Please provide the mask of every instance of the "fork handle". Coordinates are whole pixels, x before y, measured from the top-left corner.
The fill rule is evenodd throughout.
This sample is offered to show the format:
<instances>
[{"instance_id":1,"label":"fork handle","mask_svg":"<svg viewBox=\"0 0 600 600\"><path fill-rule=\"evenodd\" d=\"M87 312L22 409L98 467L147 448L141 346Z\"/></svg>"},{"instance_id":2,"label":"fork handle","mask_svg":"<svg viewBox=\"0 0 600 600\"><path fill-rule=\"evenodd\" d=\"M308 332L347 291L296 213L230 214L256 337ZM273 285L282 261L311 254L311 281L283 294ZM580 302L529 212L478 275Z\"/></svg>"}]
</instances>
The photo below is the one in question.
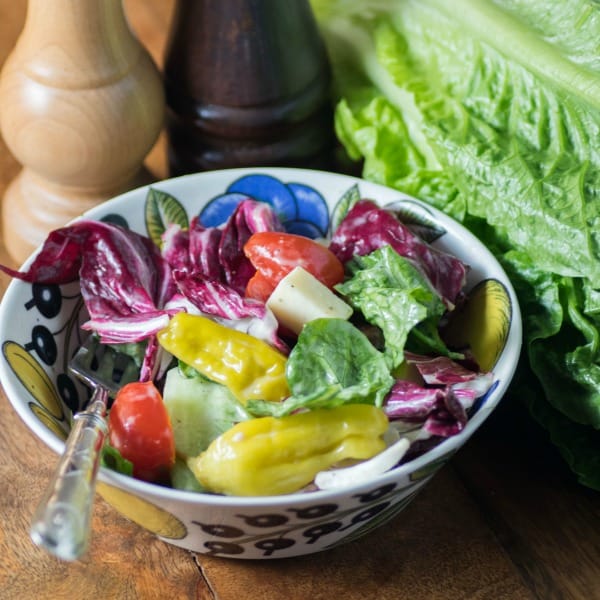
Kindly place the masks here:
<instances>
[{"instance_id":1,"label":"fork handle","mask_svg":"<svg viewBox=\"0 0 600 600\"><path fill-rule=\"evenodd\" d=\"M97 386L86 410L75 415L73 427L66 443L65 450L58 464L53 477L34 515L30 530L31 537L34 542L59 558L70 561L77 559L85 553L89 544L91 515L100 454L108 429L104 417L106 411L108 396L107 390Z\"/></svg>"}]
</instances>

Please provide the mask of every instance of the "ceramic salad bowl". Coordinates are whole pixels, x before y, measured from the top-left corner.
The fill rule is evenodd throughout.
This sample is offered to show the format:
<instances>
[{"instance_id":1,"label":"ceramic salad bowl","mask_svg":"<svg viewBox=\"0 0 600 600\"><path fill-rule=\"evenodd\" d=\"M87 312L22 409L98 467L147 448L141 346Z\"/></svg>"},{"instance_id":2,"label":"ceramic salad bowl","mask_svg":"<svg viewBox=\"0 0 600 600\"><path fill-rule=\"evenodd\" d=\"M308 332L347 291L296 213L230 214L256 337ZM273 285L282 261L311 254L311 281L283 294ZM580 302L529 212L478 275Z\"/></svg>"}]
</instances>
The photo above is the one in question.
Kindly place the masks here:
<instances>
[{"instance_id":1,"label":"ceramic salad bowl","mask_svg":"<svg viewBox=\"0 0 600 600\"><path fill-rule=\"evenodd\" d=\"M476 359L493 374L493 384L471 409L465 428L419 456L367 481L340 489L307 491L277 496L242 497L182 491L151 484L101 467L96 491L122 514L166 542L204 554L247 559L269 559L314 553L356 539L395 517L484 422L504 395L516 368L521 345L521 321L516 296L506 274L488 250L462 226L430 206L397 191L349 176L308 170L275 168L225 170L191 175L160 182L126 193L89 211L86 218L120 224L154 240L161 235L166 217L174 215L184 224L198 214L206 226L221 224L243 197L263 201L274 207L287 231L315 238L326 237L342 212L358 198L370 198L382 207L391 204L439 249L457 257L469 266L466 289L467 298L457 330L471 346ZM62 452L73 413L84 406L89 393L68 374L68 361L85 337L79 326L88 318L76 282L63 285L30 284L15 279L9 286L0 308L1 382L12 405L31 431L56 453ZM402 527L400 518L394 526Z\"/></svg>"}]
</instances>

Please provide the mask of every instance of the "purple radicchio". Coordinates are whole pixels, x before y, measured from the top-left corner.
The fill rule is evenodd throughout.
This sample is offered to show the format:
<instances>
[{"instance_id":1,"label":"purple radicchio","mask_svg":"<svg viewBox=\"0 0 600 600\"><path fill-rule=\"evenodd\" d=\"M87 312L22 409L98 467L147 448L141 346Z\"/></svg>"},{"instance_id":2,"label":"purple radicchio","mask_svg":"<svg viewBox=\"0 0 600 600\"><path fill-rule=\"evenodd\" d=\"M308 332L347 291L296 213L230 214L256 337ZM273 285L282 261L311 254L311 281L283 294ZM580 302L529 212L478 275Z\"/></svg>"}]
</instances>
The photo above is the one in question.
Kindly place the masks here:
<instances>
[{"instance_id":1,"label":"purple radicchio","mask_svg":"<svg viewBox=\"0 0 600 600\"><path fill-rule=\"evenodd\" d=\"M342 263L348 262L355 255L366 255L383 246L388 245L401 255L410 260L420 269L449 308L454 307L466 281L467 266L457 258L432 247L413 232L394 215L370 200L360 200L349 211L333 234L329 247Z\"/></svg>"},{"instance_id":2,"label":"purple radicchio","mask_svg":"<svg viewBox=\"0 0 600 600\"><path fill-rule=\"evenodd\" d=\"M81 328L96 332L100 337L102 343L136 342L151 339L154 334L168 324L169 313L162 307L175 290L170 267L150 240L134 232L114 224L83 219L73 224L53 231L49 234L40 251L26 270L18 272L1 267L13 276L28 282L64 284L79 278L82 296L90 318ZM142 373L156 373L156 354L147 349L145 363L142 367Z\"/></svg>"},{"instance_id":3,"label":"purple radicchio","mask_svg":"<svg viewBox=\"0 0 600 600\"><path fill-rule=\"evenodd\" d=\"M162 258L157 248L146 238L134 232L114 224L88 220L81 220L71 225L52 231L29 267L23 271L14 271L5 267L0 267L14 277L29 282L63 284L79 279L85 304L92 319L106 320L112 317L121 318L157 313L174 291L170 267Z\"/></svg>"},{"instance_id":4,"label":"purple radicchio","mask_svg":"<svg viewBox=\"0 0 600 600\"><path fill-rule=\"evenodd\" d=\"M219 258L223 268L227 284L239 293L244 294L248 281L255 274L255 269L243 251L243 247L253 233L264 231L284 231L283 226L271 206L267 203L251 200L244 200L237 207L225 225L219 245Z\"/></svg>"},{"instance_id":5,"label":"purple radicchio","mask_svg":"<svg viewBox=\"0 0 600 600\"><path fill-rule=\"evenodd\" d=\"M278 324L272 312L261 302L245 298L244 293L248 280L254 275L255 269L243 253L243 246L253 233L261 231L278 231L284 229L272 207L265 203L247 199L238 205L226 223L220 227L204 227L197 217L192 220L187 231L176 225L170 225L163 235L162 255L171 266L177 292L166 306L171 311L184 310L191 313L206 315L218 320L224 325L250 334L269 343L284 353L289 353L289 348L277 335Z\"/></svg>"},{"instance_id":6,"label":"purple radicchio","mask_svg":"<svg viewBox=\"0 0 600 600\"><path fill-rule=\"evenodd\" d=\"M239 203L225 224L219 227L204 227L197 216L192 220L188 230L183 230L177 225L170 225L163 235L162 255L173 269L184 270L191 274L226 284L239 294L243 296L248 280L255 274L255 269L243 253L243 247L253 233L261 231L282 231L283 227L272 207L263 202L246 199Z\"/></svg>"},{"instance_id":7,"label":"purple radicchio","mask_svg":"<svg viewBox=\"0 0 600 600\"><path fill-rule=\"evenodd\" d=\"M178 224L169 224L162 237L162 254L173 270L184 270L191 273L198 273L210 279L222 280L226 279L219 258L218 250L223 231L215 227L205 228L196 216L191 222L189 229L182 229Z\"/></svg>"},{"instance_id":8,"label":"purple radicchio","mask_svg":"<svg viewBox=\"0 0 600 600\"><path fill-rule=\"evenodd\" d=\"M398 420L421 425L422 436L448 437L461 432L468 420L468 411L473 405L476 399L484 395L493 383L493 374L472 371L446 357L425 357L406 352L405 357L408 363L414 365L422 378L423 384L407 380L396 381L385 399L383 409L391 422Z\"/></svg>"}]
</instances>

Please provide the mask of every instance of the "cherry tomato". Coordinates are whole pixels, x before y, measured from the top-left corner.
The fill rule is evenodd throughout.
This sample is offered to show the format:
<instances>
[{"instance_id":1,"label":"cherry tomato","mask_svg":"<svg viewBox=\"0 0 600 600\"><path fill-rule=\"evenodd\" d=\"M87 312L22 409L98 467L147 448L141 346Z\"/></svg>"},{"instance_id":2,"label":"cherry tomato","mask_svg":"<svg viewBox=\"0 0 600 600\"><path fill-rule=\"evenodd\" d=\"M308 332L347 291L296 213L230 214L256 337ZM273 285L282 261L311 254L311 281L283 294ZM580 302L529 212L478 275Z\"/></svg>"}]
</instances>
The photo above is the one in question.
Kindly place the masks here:
<instances>
[{"instance_id":1,"label":"cherry tomato","mask_svg":"<svg viewBox=\"0 0 600 600\"><path fill-rule=\"evenodd\" d=\"M260 300L266 301L281 279L296 267L301 266L330 288L344 279L344 267L338 258L326 247L312 239L299 235L281 232L268 231L253 233L244 246L244 253L258 272L249 280L246 289L246 296Z\"/></svg>"},{"instance_id":2,"label":"cherry tomato","mask_svg":"<svg viewBox=\"0 0 600 600\"><path fill-rule=\"evenodd\" d=\"M111 445L119 451L122 456L133 464L133 476L146 481L162 483L168 481L170 471L175 459L175 447L172 426L161 395L152 382L136 382L125 385L118 393L109 412L109 440Z\"/></svg>"},{"instance_id":3,"label":"cherry tomato","mask_svg":"<svg viewBox=\"0 0 600 600\"><path fill-rule=\"evenodd\" d=\"M257 271L253 277L248 281L245 293L246 297L260 300L264 302L268 299L275 287L271 278L264 275L261 271Z\"/></svg>"}]
</instances>

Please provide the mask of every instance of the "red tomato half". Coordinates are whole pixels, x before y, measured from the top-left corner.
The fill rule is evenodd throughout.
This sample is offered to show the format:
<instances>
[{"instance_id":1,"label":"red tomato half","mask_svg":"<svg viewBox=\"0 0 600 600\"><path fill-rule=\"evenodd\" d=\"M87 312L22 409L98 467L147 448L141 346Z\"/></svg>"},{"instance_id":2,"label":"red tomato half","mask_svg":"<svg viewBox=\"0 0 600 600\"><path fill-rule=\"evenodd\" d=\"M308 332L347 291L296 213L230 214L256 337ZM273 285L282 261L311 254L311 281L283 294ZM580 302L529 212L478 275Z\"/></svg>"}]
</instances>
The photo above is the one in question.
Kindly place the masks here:
<instances>
[{"instance_id":1,"label":"red tomato half","mask_svg":"<svg viewBox=\"0 0 600 600\"><path fill-rule=\"evenodd\" d=\"M344 279L344 268L341 262L328 248L309 238L294 234L271 231L253 233L244 246L244 252L257 271L247 284L245 296L266 301L281 279L299 265L330 288Z\"/></svg>"},{"instance_id":2,"label":"red tomato half","mask_svg":"<svg viewBox=\"0 0 600 600\"><path fill-rule=\"evenodd\" d=\"M136 478L152 482L166 482L175 459L175 447L172 426L160 393L152 382L135 382L125 385L118 393L109 412L109 436L110 444L119 451L122 456L133 464L133 474Z\"/></svg>"}]
</instances>

